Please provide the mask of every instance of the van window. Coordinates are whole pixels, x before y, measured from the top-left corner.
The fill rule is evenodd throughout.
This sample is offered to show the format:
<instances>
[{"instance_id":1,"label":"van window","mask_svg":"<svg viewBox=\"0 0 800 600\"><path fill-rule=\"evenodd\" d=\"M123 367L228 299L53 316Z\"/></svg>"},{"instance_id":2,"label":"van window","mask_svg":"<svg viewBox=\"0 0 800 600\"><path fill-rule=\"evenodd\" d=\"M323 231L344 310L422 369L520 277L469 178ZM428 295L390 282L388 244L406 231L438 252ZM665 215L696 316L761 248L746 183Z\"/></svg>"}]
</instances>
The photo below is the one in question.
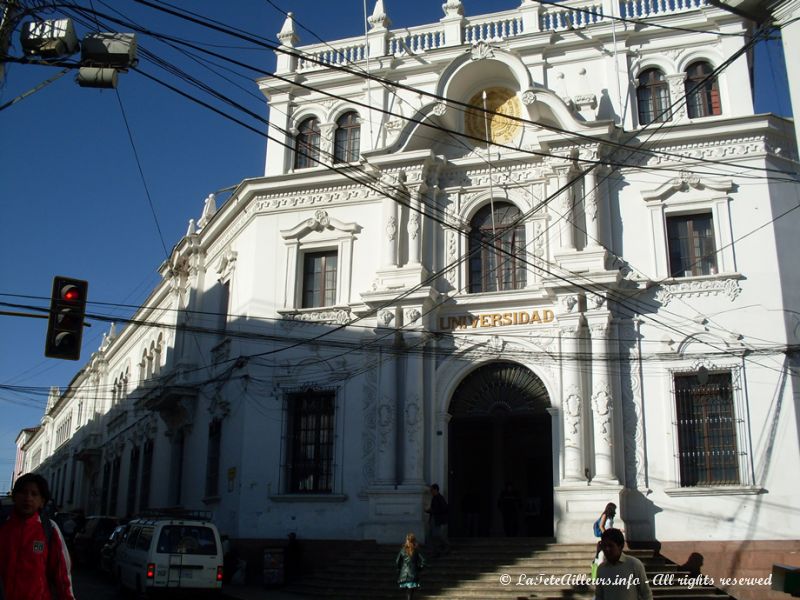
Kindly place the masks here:
<instances>
[{"instance_id":1,"label":"van window","mask_svg":"<svg viewBox=\"0 0 800 600\"><path fill-rule=\"evenodd\" d=\"M130 548L134 548L136 544L136 540L140 531L141 527L133 527L130 532L126 540L126 545Z\"/></svg>"},{"instance_id":2,"label":"van window","mask_svg":"<svg viewBox=\"0 0 800 600\"><path fill-rule=\"evenodd\" d=\"M216 539L213 530L209 527L197 526L171 525L163 527L159 537L157 550L159 553L205 555L214 555L218 554Z\"/></svg>"},{"instance_id":3,"label":"van window","mask_svg":"<svg viewBox=\"0 0 800 600\"><path fill-rule=\"evenodd\" d=\"M153 530L152 526L147 528L142 528L137 539L136 546L137 550L148 550L153 536Z\"/></svg>"}]
</instances>

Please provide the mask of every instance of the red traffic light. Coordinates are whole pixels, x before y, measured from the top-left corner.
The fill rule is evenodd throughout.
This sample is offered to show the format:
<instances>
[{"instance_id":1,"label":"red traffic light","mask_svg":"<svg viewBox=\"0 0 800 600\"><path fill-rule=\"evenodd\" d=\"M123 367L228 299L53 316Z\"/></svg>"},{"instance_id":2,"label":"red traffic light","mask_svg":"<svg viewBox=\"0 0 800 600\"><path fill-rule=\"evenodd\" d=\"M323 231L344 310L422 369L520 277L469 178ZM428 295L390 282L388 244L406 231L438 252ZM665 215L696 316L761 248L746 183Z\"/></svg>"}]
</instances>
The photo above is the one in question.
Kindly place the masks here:
<instances>
[{"instance_id":1,"label":"red traffic light","mask_svg":"<svg viewBox=\"0 0 800 600\"><path fill-rule=\"evenodd\" d=\"M88 286L88 282L71 278L56 276L53 281L50 310L45 348L45 355L49 357L71 360L76 360L80 359L81 342L84 323Z\"/></svg>"},{"instance_id":2,"label":"red traffic light","mask_svg":"<svg viewBox=\"0 0 800 600\"><path fill-rule=\"evenodd\" d=\"M83 298L77 286L73 284L64 284L60 290L60 295L63 300L70 302L78 302Z\"/></svg>"}]
</instances>

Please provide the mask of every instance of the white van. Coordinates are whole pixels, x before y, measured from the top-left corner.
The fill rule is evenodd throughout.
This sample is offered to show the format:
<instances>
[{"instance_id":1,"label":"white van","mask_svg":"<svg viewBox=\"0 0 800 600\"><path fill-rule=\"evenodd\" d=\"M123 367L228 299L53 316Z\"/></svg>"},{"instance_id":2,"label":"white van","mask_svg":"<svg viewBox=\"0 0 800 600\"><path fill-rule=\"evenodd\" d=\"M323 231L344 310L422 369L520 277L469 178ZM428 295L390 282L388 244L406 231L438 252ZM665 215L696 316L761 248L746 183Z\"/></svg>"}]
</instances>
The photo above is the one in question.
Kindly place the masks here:
<instances>
[{"instance_id":1,"label":"white van","mask_svg":"<svg viewBox=\"0 0 800 600\"><path fill-rule=\"evenodd\" d=\"M141 594L156 588L180 588L198 590L221 590L223 578L223 550L217 527L209 521L180 519L172 516L139 518L130 522L127 537L119 546L115 557L116 575L119 584L123 587Z\"/></svg>"}]
</instances>

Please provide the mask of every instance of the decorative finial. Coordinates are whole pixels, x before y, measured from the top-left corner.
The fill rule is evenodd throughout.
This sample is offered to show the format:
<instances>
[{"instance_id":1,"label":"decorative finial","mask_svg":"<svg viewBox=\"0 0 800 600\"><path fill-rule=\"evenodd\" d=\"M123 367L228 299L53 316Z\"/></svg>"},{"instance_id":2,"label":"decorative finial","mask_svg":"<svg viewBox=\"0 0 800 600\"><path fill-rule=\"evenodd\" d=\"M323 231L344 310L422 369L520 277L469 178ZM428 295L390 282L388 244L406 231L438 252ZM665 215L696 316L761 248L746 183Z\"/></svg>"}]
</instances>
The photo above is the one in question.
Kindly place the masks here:
<instances>
[{"instance_id":1,"label":"decorative finial","mask_svg":"<svg viewBox=\"0 0 800 600\"><path fill-rule=\"evenodd\" d=\"M463 6L461 0L447 0L442 6L444 12L446 17L450 17L463 16Z\"/></svg>"},{"instance_id":2,"label":"decorative finial","mask_svg":"<svg viewBox=\"0 0 800 600\"><path fill-rule=\"evenodd\" d=\"M294 26L293 13L288 11L288 13L281 30L277 36L283 46L294 47L299 40L298 36L296 34Z\"/></svg>"},{"instance_id":3,"label":"decorative finial","mask_svg":"<svg viewBox=\"0 0 800 600\"><path fill-rule=\"evenodd\" d=\"M201 228L205 227L217 211L215 199L215 194L212 193L205 199L203 211L201 217L198 222L198 226Z\"/></svg>"},{"instance_id":4,"label":"decorative finial","mask_svg":"<svg viewBox=\"0 0 800 600\"><path fill-rule=\"evenodd\" d=\"M379 30L388 28L391 24L391 22L386 13L383 0L377 0L372 14L368 19L369 24L370 22L371 29L375 29Z\"/></svg>"},{"instance_id":5,"label":"decorative finial","mask_svg":"<svg viewBox=\"0 0 800 600\"><path fill-rule=\"evenodd\" d=\"M186 236L190 236L195 234L196 232L196 226L195 221L194 219L190 219L188 225Z\"/></svg>"}]
</instances>

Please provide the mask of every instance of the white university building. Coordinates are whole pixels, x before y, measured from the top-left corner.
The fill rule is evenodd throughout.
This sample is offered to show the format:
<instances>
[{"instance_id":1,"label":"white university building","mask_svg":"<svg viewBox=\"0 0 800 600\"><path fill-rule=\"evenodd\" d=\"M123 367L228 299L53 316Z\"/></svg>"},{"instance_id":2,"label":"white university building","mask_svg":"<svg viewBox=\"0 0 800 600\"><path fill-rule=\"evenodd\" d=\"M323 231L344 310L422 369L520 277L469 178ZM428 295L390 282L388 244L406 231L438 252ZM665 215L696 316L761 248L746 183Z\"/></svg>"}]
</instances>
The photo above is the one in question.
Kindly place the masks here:
<instances>
[{"instance_id":1,"label":"white university building","mask_svg":"<svg viewBox=\"0 0 800 600\"><path fill-rule=\"evenodd\" d=\"M240 540L281 539L294 530L301 539L399 542L407 531L424 531L429 483L438 482L451 507L450 536L504 534L496 498L510 482L523 500L518 533L570 542L591 542L591 523L609 501L619 505L618 523L631 540L654 540L689 551L798 542L800 450L797 379L799 318L797 153L791 121L753 113L747 21L703 1L573 0L556 6L525 0L514 10L473 17L466 1L448 0L437 23L396 31L378 0L365 35L309 46L301 46L291 15L281 30L275 75L257 81L269 106L270 134L263 175L244 180L223 204L210 197L160 270L162 280L127 326L112 330L65 390L53 389L40 427L20 432L20 471L37 470L49 477L62 508L124 516L152 506L211 510L220 531ZM477 529L467 531L464 507L472 503L478 513Z\"/></svg>"}]
</instances>

